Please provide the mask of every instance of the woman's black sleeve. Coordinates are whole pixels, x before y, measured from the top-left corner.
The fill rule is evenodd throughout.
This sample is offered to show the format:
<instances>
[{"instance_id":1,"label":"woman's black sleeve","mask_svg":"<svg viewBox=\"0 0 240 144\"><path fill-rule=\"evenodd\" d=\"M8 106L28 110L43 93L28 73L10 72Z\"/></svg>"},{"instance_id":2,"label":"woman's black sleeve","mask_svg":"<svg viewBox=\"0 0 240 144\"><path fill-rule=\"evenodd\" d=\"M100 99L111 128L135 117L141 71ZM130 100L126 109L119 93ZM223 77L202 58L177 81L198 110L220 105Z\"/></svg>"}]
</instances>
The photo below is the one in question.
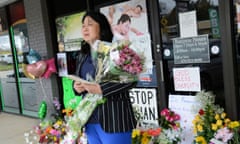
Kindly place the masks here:
<instances>
[{"instance_id":1,"label":"woman's black sleeve","mask_svg":"<svg viewBox=\"0 0 240 144\"><path fill-rule=\"evenodd\" d=\"M106 95L106 97L112 95L116 95L114 94L120 93L126 91L127 91L132 88L136 86L137 82L125 83L120 83L108 82L104 82L106 83L102 83L100 84L103 94L104 98Z\"/></svg>"}]
</instances>

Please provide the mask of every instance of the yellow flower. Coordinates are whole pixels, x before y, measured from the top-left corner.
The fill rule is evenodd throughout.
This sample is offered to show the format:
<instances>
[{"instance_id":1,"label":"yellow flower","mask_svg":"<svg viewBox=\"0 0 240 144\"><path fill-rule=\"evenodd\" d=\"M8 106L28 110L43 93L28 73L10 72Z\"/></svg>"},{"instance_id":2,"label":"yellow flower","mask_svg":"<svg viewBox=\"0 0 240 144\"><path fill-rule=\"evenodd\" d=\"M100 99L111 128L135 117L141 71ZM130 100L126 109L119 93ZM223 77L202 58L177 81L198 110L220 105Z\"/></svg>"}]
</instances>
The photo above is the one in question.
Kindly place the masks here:
<instances>
[{"instance_id":1,"label":"yellow flower","mask_svg":"<svg viewBox=\"0 0 240 144\"><path fill-rule=\"evenodd\" d=\"M212 124L212 130L216 131L218 128L218 126L216 124Z\"/></svg>"},{"instance_id":2,"label":"yellow flower","mask_svg":"<svg viewBox=\"0 0 240 144\"><path fill-rule=\"evenodd\" d=\"M222 120L217 120L216 125L218 126L222 126L223 122Z\"/></svg>"},{"instance_id":3,"label":"yellow flower","mask_svg":"<svg viewBox=\"0 0 240 144\"><path fill-rule=\"evenodd\" d=\"M62 121L60 120L58 120L57 123L59 126L62 125Z\"/></svg>"},{"instance_id":4,"label":"yellow flower","mask_svg":"<svg viewBox=\"0 0 240 144\"><path fill-rule=\"evenodd\" d=\"M229 127L233 129L239 127L240 125L238 121L233 121L229 123Z\"/></svg>"},{"instance_id":5,"label":"yellow flower","mask_svg":"<svg viewBox=\"0 0 240 144\"><path fill-rule=\"evenodd\" d=\"M201 121L201 117L198 115L195 116L195 121L197 122Z\"/></svg>"},{"instance_id":6,"label":"yellow flower","mask_svg":"<svg viewBox=\"0 0 240 144\"><path fill-rule=\"evenodd\" d=\"M149 138L146 136L144 136L141 140L141 144L148 144L149 142Z\"/></svg>"},{"instance_id":7,"label":"yellow flower","mask_svg":"<svg viewBox=\"0 0 240 144\"><path fill-rule=\"evenodd\" d=\"M134 129L132 132L132 138L134 138L138 136L140 136L140 130L138 129Z\"/></svg>"},{"instance_id":8,"label":"yellow flower","mask_svg":"<svg viewBox=\"0 0 240 144\"><path fill-rule=\"evenodd\" d=\"M105 55L110 51L111 47L110 46L103 43L100 43L99 45L98 52L105 54Z\"/></svg>"},{"instance_id":9,"label":"yellow flower","mask_svg":"<svg viewBox=\"0 0 240 144\"><path fill-rule=\"evenodd\" d=\"M226 113L224 111L221 115L221 117L223 120L226 116Z\"/></svg>"},{"instance_id":10,"label":"yellow flower","mask_svg":"<svg viewBox=\"0 0 240 144\"><path fill-rule=\"evenodd\" d=\"M53 141L57 141L57 137L55 135L53 138Z\"/></svg>"},{"instance_id":11,"label":"yellow flower","mask_svg":"<svg viewBox=\"0 0 240 144\"><path fill-rule=\"evenodd\" d=\"M224 118L224 123L227 124L231 122L232 121L228 118L226 118L225 120Z\"/></svg>"},{"instance_id":12,"label":"yellow flower","mask_svg":"<svg viewBox=\"0 0 240 144\"><path fill-rule=\"evenodd\" d=\"M197 136L199 137L196 137L195 141L197 142L195 143L203 144L207 144L207 143L204 137L202 136Z\"/></svg>"},{"instance_id":13,"label":"yellow flower","mask_svg":"<svg viewBox=\"0 0 240 144\"><path fill-rule=\"evenodd\" d=\"M198 124L197 127L197 131L202 132L203 130L203 129L202 125Z\"/></svg>"},{"instance_id":14,"label":"yellow flower","mask_svg":"<svg viewBox=\"0 0 240 144\"><path fill-rule=\"evenodd\" d=\"M218 114L216 114L215 117L216 120L219 120L220 119L220 115Z\"/></svg>"},{"instance_id":15,"label":"yellow flower","mask_svg":"<svg viewBox=\"0 0 240 144\"><path fill-rule=\"evenodd\" d=\"M142 135L144 136L142 137L148 137L148 135L149 137L148 132L145 131Z\"/></svg>"}]
</instances>

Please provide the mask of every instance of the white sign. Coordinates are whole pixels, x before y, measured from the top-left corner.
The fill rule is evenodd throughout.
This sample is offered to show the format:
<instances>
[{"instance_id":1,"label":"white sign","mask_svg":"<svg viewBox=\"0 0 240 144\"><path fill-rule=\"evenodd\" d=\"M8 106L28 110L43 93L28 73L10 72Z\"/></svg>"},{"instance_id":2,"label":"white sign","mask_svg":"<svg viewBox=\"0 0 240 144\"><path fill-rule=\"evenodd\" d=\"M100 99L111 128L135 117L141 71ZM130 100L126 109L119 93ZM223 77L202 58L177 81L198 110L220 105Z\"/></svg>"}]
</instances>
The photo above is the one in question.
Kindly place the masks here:
<instances>
[{"instance_id":1,"label":"white sign","mask_svg":"<svg viewBox=\"0 0 240 144\"><path fill-rule=\"evenodd\" d=\"M134 88L129 91L131 102L133 106L134 107L138 108L141 115L142 119L141 123L153 124L158 125L158 120L157 122L158 117L157 100L157 98L156 89L137 88Z\"/></svg>"},{"instance_id":2,"label":"white sign","mask_svg":"<svg viewBox=\"0 0 240 144\"><path fill-rule=\"evenodd\" d=\"M179 17L180 31L180 37L190 37L199 35L197 33L197 24L196 11L191 11L189 12L179 13Z\"/></svg>"},{"instance_id":3,"label":"white sign","mask_svg":"<svg viewBox=\"0 0 240 144\"><path fill-rule=\"evenodd\" d=\"M174 84L175 91L199 91L201 90L200 77L200 72L199 67L193 67L189 68L173 68L173 72Z\"/></svg>"},{"instance_id":4,"label":"white sign","mask_svg":"<svg viewBox=\"0 0 240 144\"><path fill-rule=\"evenodd\" d=\"M67 76L68 75L67 62L67 57L66 53L57 53L57 61L58 73L60 77Z\"/></svg>"},{"instance_id":5,"label":"white sign","mask_svg":"<svg viewBox=\"0 0 240 144\"><path fill-rule=\"evenodd\" d=\"M198 105L199 104L197 101L195 96L191 96L175 95L169 95L169 108L180 115L180 124L181 128L183 128L182 136L182 140L181 144L192 144L193 142L194 137L193 132L193 126L192 122L194 118L195 114L192 110L194 106Z\"/></svg>"}]
</instances>

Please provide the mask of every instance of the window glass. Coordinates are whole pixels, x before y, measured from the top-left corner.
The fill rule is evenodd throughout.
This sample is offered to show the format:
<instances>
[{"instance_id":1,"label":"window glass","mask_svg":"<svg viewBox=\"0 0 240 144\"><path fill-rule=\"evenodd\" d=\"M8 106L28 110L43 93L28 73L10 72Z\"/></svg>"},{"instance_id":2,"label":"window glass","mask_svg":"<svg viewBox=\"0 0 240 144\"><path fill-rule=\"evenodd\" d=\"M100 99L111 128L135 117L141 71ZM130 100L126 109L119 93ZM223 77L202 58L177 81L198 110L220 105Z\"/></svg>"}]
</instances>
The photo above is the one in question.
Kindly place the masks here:
<instances>
[{"instance_id":1,"label":"window glass","mask_svg":"<svg viewBox=\"0 0 240 144\"><path fill-rule=\"evenodd\" d=\"M168 70L168 84L167 88L171 94L195 94L195 92L187 91L178 91L174 89L173 69L179 67L183 68L188 67L200 67L200 76L201 90L207 90L212 91L219 97L218 99L220 102L223 97L223 81L222 66L221 51L220 34L219 11L218 7L219 5L218 0L159 0L160 14L160 21L161 27L163 59L166 61ZM176 64L174 63L173 46L173 38L180 38L179 21L179 14L191 11L196 11L197 32L197 36L204 35L208 35L209 47L209 52L210 62L206 63L198 63Z\"/></svg>"}]
</instances>

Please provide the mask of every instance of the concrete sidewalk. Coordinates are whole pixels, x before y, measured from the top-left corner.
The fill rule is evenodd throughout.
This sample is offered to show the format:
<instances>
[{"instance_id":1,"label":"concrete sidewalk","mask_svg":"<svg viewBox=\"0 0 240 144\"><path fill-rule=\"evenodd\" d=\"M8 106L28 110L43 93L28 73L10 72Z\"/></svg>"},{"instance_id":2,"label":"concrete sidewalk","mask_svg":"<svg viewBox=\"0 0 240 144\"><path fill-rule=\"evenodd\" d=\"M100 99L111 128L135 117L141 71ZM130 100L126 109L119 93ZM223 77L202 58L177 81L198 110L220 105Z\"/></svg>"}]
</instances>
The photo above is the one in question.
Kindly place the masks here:
<instances>
[{"instance_id":1,"label":"concrete sidewalk","mask_svg":"<svg viewBox=\"0 0 240 144\"><path fill-rule=\"evenodd\" d=\"M25 140L24 133L29 132L34 128L32 127L36 125L40 122L39 119L33 118L28 117L20 115L1 112L0 113L0 143L3 144L26 144Z\"/></svg>"}]
</instances>

